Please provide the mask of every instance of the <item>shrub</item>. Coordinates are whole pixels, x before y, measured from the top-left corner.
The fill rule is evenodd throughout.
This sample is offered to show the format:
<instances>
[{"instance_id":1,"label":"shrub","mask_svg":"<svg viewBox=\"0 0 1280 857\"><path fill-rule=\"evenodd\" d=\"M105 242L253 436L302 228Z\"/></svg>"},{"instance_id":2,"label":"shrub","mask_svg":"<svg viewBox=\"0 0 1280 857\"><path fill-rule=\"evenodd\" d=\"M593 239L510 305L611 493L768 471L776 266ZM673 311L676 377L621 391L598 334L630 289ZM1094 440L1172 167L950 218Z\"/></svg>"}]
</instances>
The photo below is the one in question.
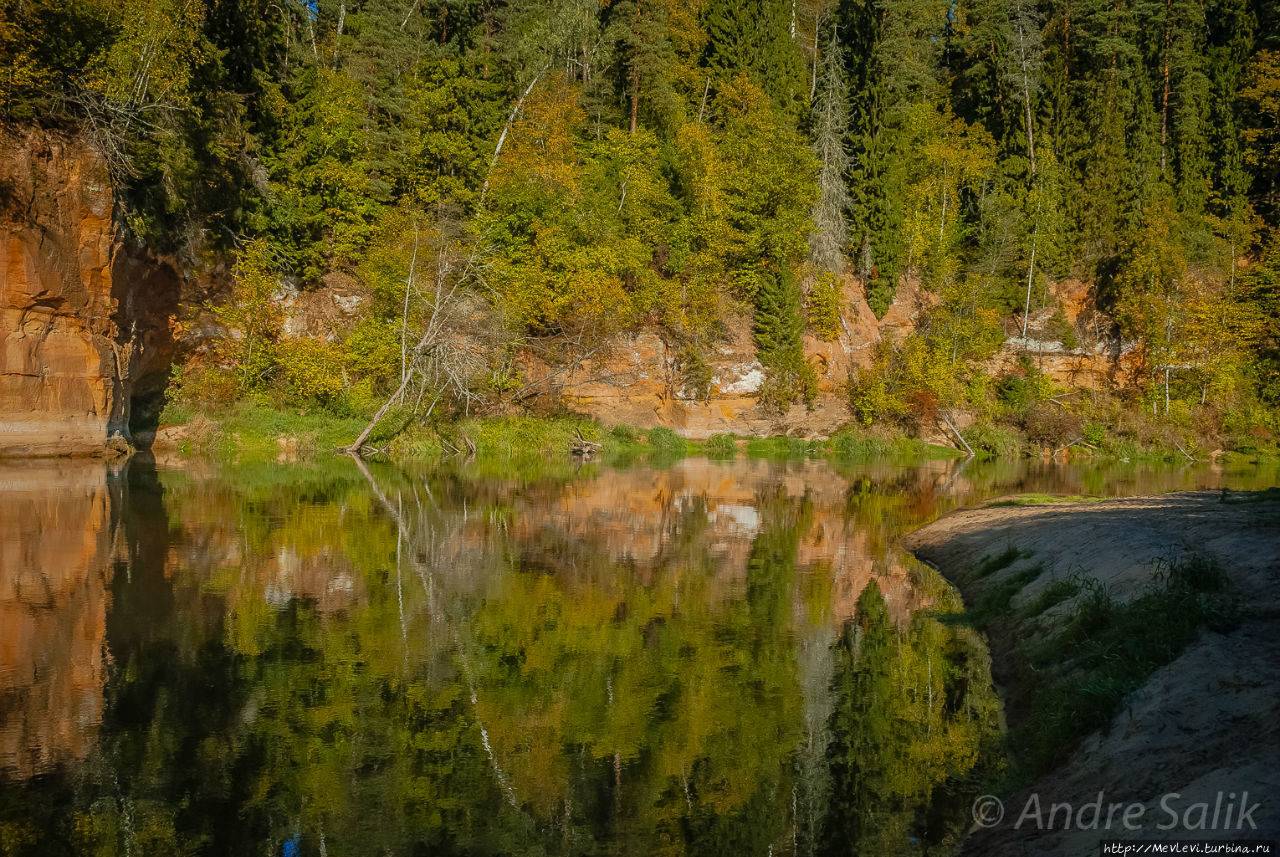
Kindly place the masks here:
<instances>
[{"instance_id":1,"label":"shrub","mask_svg":"<svg viewBox=\"0 0 1280 857\"><path fill-rule=\"evenodd\" d=\"M1095 446L1101 446L1104 442L1107 434L1105 425L1096 421L1092 421L1082 427L1082 439Z\"/></svg>"},{"instance_id":2,"label":"shrub","mask_svg":"<svg viewBox=\"0 0 1280 857\"><path fill-rule=\"evenodd\" d=\"M341 352L331 344L322 340L308 337L301 339L284 341L277 346L277 366L281 379L293 393L302 399L327 404L338 398L344 389L342 358Z\"/></svg>"},{"instance_id":3,"label":"shrub","mask_svg":"<svg viewBox=\"0 0 1280 857\"><path fill-rule=\"evenodd\" d=\"M874 369L855 369L850 375L846 388L850 410L856 421L863 426L869 426L879 419L893 421L903 414L905 406L901 399L890 390L886 374Z\"/></svg>"},{"instance_id":4,"label":"shrub","mask_svg":"<svg viewBox=\"0 0 1280 857\"><path fill-rule=\"evenodd\" d=\"M706 455L712 458L735 458L737 451L736 439L730 434L717 434L710 437L705 444Z\"/></svg>"},{"instance_id":5,"label":"shrub","mask_svg":"<svg viewBox=\"0 0 1280 857\"><path fill-rule=\"evenodd\" d=\"M840 287L833 274L824 271L810 284L806 298L806 311L808 327L821 339L831 341L837 338L841 330L840 307Z\"/></svg>"},{"instance_id":6,"label":"shrub","mask_svg":"<svg viewBox=\"0 0 1280 857\"><path fill-rule=\"evenodd\" d=\"M1063 310L1059 307L1048 323L1048 333L1051 339L1061 342L1064 348L1068 350L1076 350L1079 346L1079 340L1076 330L1067 319Z\"/></svg>"},{"instance_id":7,"label":"shrub","mask_svg":"<svg viewBox=\"0 0 1280 857\"><path fill-rule=\"evenodd\" d=\"M979 456L984 458L1017 457L1023 452L1024 440L1018 432L1005 427L979 423L962 432L965 439Z\"/></svg>"},{"instance_id":8,"label":"shrub","mask_svg":"<svg viewBox=\"0 0 1280 857\"><path fill-rule=\"evenodd\" d=\"M997 400L1012 411L1019 413L1025 412L1037 398L1035 384L1025 375L1013 373L1001 377L997 383L996 390Z\"/></svg>"},{"instance_id":9,"label":"shrub","mask_svg":"<svg viewBox=\"0 0 1280 857\"><path fill-rule=\"evenodd\" d=\"M700 401L709 401L714 372L712 368L697 348L692 345L686 345L677 355L677 374L680 383L682 395Z\"/></svg>"},{"instance_id":10,"label":"shrub","mask_svg":"<svg viewBox=\"0 0 1280 857\"><path fill-rule=\"evenodd\" d=\"M1057 448L1082 437L1082 426L1080 418L1063 407L1047 402L1040 402L1033 405L1027 412L1024 422L1024 427L1029 440L1038 445Z\"/></svg>"},{"instance_id":11,"label":"shrub","mask_svg":"<svg viewBox=\"0 0 1280 857\"><path fill-rule=\"evenodd\" d=\"M656 427L648 431L646 441L654 452L662 456L678 457L687 454L687 442L668 427Z\"/></svg>"}]
</instances>

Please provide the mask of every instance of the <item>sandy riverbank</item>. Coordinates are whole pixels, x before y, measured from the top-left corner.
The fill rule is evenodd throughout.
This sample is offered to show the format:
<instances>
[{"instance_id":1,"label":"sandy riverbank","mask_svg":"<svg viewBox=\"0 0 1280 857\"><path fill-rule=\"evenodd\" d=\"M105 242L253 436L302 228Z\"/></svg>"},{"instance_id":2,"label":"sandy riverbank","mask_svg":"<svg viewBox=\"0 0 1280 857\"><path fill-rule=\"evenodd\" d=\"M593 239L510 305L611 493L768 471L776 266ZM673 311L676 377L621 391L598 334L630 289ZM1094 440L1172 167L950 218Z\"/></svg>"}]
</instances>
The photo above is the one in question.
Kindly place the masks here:
<instances>
[{"instance_id":1,"label":"sandy riverbank","mask_svg":"<svg viewBox=\"0 0 1280 857\"><path fill-rule=\"evenodd\" d=\"M1215 559L1229 581L1234 623L1222 633L1205 630L1171 662L1153 672L1104 727L1089 734L1065 760L1014 794L1002 794L1006 814L1000 825L975 831L964 847L965 854L1096 855L1101 839L1280 838L1280 496L1195 492L1102 501L988 506L955 512L905 537L903 546L937 567L959 587L969 605L1036 564L1045 570L1012 597L1004 618L989 627L996 677L1005 688L1012 726L1028 707L1025 664L1018 665L1018 652L1037 637L1045 639L1072 614L1074 598L1032 615L1050 587L1096 579L1119 604L1142 596L1162 563L1196 554ZM1258 830L1237 829L1238 807L1228 829L1225 810L1245 792ZM1038 829L1031 796L1039 795L1042 826L1048 827L1050 803L1070 803L1074 809L1069 831L1060 811L1050 830ZM1132 832L1124 830L1122 808L1113 813L1110 832L1104 828L1111 803L1144 806ZM978 572L984 558L1010 553L1010 548L1022 552L1018 559L985 577ZM1078 809L1097 800L1104 793L1099 819ZM1066 649L1059 654L1065 665L1075 654ZM1203 819L1195 803L1208 803Z\"/></svg>"}]
</instances>

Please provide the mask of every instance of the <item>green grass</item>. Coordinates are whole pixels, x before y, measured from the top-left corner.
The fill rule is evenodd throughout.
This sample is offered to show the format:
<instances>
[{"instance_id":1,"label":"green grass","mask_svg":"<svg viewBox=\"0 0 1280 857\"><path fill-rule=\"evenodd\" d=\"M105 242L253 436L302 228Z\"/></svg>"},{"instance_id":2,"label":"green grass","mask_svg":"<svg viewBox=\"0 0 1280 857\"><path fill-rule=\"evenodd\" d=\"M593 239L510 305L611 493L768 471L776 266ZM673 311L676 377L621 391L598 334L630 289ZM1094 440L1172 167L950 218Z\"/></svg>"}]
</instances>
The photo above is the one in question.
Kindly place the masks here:
<instances>
[{"instance_id":1,"label":"green grass","mask_svg":"<svg viewBox=\"0 0 1280 857\"><path fill-rule=\"evenodd\" d=\"M1129 602L1116 602L1096 580L1057 581L1026 610L1027 615L1080 594L1069 616L1050 636L1018 645L1019 697L1024 712L1014 721L1007 738L1014 782L1021 785L1062 761L1083 737L1106 724L1122 707L1127 697L1143 685L1154 671L1174 660L1205 628L1222 631L1232 628L1236 611L1223 571L1213 561L1196 556L1162 564L1144 593Z\"/></svg>"},{"instance_id":2,"label":"green grass","mask_svg":"<svg viewBox=\"0 0 1280 857\"><path fill-rule=\"evenodd\" d=\"M1003 580L991 585L978 599L974 605L967 613L968 620L980 630L986 630L994 623L999 620L1012 618L1011 602L1014 597L1045 571L1043 565L1039 564L1013 573Z\"/></svg>"},{"instance_id":3,"label":"green grass","mask_svg":"<svg viewBox=\"0 0 1280 857\"><path fill-rule=\"evenodd\" d=\"M773 437L749 439L746 446L746 452L749 457L775 459L814 458L823 456L822 443L815 441L807 441L803 439L783 436L773 436Z\"/></svg>"},{"instance_id":4,"label":"green grass","mask_svg":"<svg viewBox=\"0 0 1280 857\"><path fill-rule=\"evenodd\" d=\"M986 504L988 508L1001 507L1041 505L1064 503L1097 502L1107 498L1078 495L1053 495L1041 493L1028 493Z\"/></svg>"},{"instance_id":5,"label":"green grass","mask_svg":"<svg viewBox=\"0 0 1280 857\"><path fill-rule=\"evenodd\" d=\"M1042 590L1036 598L1022 609L1021 615L1025 617L1033 617L1038 616L1076 596L1081 590L1084 585L1076 574L1070 577L1051 581Z\"/></svg>"},{"instance_id":6,"label":"green grass","mask_svg":"<svg viewBox=\"0 0 1280 857\"><path fill-rule=\"evenodd\" d=\"M208 432L185 443L182 452L206 454L221 459L264 460L275 459L283 452L301 458L309 458L318 454L331 452L353 440L364 426L364 421L354 418L341 418L325 412L310 412L279 409L255 402L246 402L212 415L213 423ZM280 438L293 439L282 447Z\"/></svg>"},{"instance_id":7,"label":"green grass","mask_svg":"<svg viewBox=\"0 0 1280 857\"><path fill-rule=\"evenodd\" d=\"M978 580L989 576L995 572L1010 566L1019 559L1028 558L1033 555L1033 551L1021 550L1010 545L1006 549L998 554L990 555L983 557L973 571L972 576Z\"/></svg>"},{"instance_id":8,"label":"green grass","mask_svg":"<svg viewBox=\"0 0 1280 857\"><path fill-rule=\"evenodd\" d=\"M863 433L850 429L843 429L831 437L826 445L826 453L835 458L844 460L889 459L897 461L911 461L953 458L959 456L960 452L950 447L934 445L903 435L892 435L880 433Z\"/></svg>"},{"instance_id":9,"label":"green grass","mask_svg":"<svg viewBox=\"0 0 1280 857\"><path fill-rule=\"evenodd\" d=\"M726 459L736 458L737 450L736 438L730 434L716 434L707 439L703 447L703 451L709 458Z\"/></svg>"}]
</instances>

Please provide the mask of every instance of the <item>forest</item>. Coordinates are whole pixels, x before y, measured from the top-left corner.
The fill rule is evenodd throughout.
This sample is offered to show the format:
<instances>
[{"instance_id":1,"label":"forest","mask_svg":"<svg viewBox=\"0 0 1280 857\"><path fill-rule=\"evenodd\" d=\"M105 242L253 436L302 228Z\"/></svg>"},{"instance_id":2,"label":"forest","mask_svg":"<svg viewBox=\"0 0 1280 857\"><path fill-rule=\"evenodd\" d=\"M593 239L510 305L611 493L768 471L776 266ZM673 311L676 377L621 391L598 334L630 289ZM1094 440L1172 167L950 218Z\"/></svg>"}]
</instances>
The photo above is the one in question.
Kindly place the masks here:
<instances>
[{"instance_id":1,"label":"forest","mask_svg":"<svg viewBox=\"0 0 1280 857\"><path fill-rule=\"evenodd\" d=\"M1053 301L1050 283L1083 281L1100 311L1089 330L1056 317L1054 337L1069 345L1109 337L1132 345L1142 364L1143 387L1123 393L1118 406L1162 420L1268 436L1280 427L1280 5L1270 0L600 0L7 0L0 4L0 121L82 133L109 163L130 240L198 266L215 257L235 260L232 293L210 308L227 331L210 362L179 367L170 396L193 404L233 402L257 395L367 420L386 402L422 418L475 413L523 399L522 352L565 362L618 332L654 327L677 349L685 389L706 390L708 358L733 314L748 316L764 378L759 406L781 414L815 395L801 336L835 337L850 282L880 317L906 282L930 294L929 311L910 335L881 344L871 365L848 377L850 421L909 426L942 409L1018 411L1022 427L1051 390L1031 372L995 378L982 363ZM337 278L358 282L372 296L341 338L287 337L274 298L282 282L305 292Z\"/></svg>"}]
</instances>

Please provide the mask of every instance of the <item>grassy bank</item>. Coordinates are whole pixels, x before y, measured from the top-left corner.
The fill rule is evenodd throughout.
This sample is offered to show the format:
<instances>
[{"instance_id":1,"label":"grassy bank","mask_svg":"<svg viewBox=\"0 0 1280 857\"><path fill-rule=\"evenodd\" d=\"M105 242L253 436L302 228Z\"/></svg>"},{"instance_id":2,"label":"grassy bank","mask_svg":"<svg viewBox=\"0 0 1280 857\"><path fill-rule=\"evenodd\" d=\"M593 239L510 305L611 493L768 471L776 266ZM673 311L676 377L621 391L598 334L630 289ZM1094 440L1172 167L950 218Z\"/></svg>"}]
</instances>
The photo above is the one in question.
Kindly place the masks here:
<instances>
[{"instance_id":1,"label":"grassy bank","mask_svg":"<svg viewBox=\"0 0 1280 857\"><path fill-rule=\"evenodd\" d=\"M470 418L431 426L387 420L369 439L369 444L394 460L434 460L460 456L502 461L568 459L571 444L578 436L600 445L596 460L621 464L641 459L652 462L672 461L693 455L726 460L741 457L776 459L830 458L839 459L883 458L925 460L959 456L958 450L879 431L844 430L824 440L812 440L790 437L750 438L720 433L702 441L686 440L667 427L643 429L625 425L608 428L593 420L568 415L553 417L498 417ZM300 459L336 453L353 440L364 426L364 420L316 411L285 410L254 403L242 403L213 413L170 413L172 421L157 435L157 448L223 459Z\"/></svg>"},{"instance_id":2,"label":"grassy bank","mask_svg":"<svg viewBox=\"0 0 1280 857\"><path fill-rule=\"evenodd\" d=\"M847 427L827 439L815 440L781 436L759 438L720 433L700 441L686 440L669 428L606 427L594 420L574 415L486 417L424 425L405 416L385 419L367 443L400 461L428 461L458 456L502 460L532 460L565 456L576 435L601 445L595 460L620 464L640 458L661 462L694 455L726 460L738 457L778 459L887 459L913 461L960 456L958 449L932 444L888 427ZM185 454L218 458L295 459L331 454L350 443L366 424L362 417L338 415L326 410L277 407L262 401L246 401L206 412L177 407L167 410L158 445ZM1135 461L1187 462L1211 457L1224 463L1280 460L1280 450L1269 436L1246 435L1221 448L1205 451L1205 442L1161 440L1162 435L1116 429L1096 438L1100 444L1086 442L1070 446L1069 456ZM979 459L1006 459L1056 454L1061 461L1063 449L1043 448L1009 428L977 424L963 432Z\"/></svg>"},{"instance_id":3,"label":"grassy bank","mask_svg":"<svg viewBox=\"0 0 1280 857\"><path fill-rule=\"evenodd\" d=\"M1062 763L1089 733L1104 727L1156 670L1176 659L1205 629L1222 632L1232 627L1237 611L1224 571L1212 560L1196 555L1158 565L1144 591L1132 600L1118 601L1096 580L1081 572L1053 580L1031 599L1015 607L1018 595L1046 571L1032 551L1011 548L986 557L960 578L962 588L977 594L961 620L986 634L1003 667L1008 725L1006 744L1009 767L997 789L1019 788Z\"/></svg>"}]
</instances>

